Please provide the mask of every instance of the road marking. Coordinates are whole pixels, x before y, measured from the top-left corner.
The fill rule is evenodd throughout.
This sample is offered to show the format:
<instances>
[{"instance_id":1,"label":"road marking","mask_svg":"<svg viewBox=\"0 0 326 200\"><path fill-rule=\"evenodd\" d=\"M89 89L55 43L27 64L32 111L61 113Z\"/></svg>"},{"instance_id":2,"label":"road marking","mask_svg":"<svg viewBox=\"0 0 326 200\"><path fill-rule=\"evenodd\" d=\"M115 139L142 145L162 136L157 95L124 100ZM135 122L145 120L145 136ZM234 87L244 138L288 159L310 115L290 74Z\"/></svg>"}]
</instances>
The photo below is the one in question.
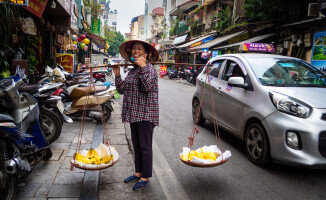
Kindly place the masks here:
<instances>
[{"instance_id":1,"label":"road marking","mask_svg":"<svg viewBox=\"0 0 326 200\"><path fill-rule=\"evenodd\" d=\"M153 168L162 188L167 200L174 200L178 199L182 200L189 199L181 184L180 183L173 172L165 157L159 148L154 140L153 141L153 151L155 156L153 156L154 160L153 164Z\"/></svg>"}]
</instances>

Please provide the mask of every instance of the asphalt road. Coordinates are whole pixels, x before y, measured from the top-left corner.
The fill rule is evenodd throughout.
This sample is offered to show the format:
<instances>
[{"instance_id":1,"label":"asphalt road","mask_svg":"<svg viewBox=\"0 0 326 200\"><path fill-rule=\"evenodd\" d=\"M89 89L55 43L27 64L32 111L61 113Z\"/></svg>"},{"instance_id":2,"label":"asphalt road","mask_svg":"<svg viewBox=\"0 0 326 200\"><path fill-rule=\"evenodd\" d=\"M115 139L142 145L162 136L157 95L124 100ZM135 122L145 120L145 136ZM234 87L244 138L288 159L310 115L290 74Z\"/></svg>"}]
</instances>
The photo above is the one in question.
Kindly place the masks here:
<instances>
[{"instance_id":1,"label":"asphalt road","mask_svg":"<svg viewBox=\"0 0 326 200\"><path fill-rule=\"evenodd\" d=\"M196 168L185 165L179 159L179 154L188 144L188 138L190 135L193 127L193 123L191 113L191 100L195 87L179 83L174 80L159 79L160 126L154 129L154 171L157 175L167 199L232 199L269 200L282 199L287 200L296 199L326 199L326 170L315 170L291 167L278 164L274 164L268 167L262 168L255 165L248 160L245 154L243 142L225 131L220 131L221 143L218 143L218 147L224 150L231 150L232 156L227 163L213 168ZM213 124L207 121L202 127L199 127L200 132L195 136L194 145L191 149L196 149L205 145L217 144L215 136Z\"/></svg>"}]
</instances>

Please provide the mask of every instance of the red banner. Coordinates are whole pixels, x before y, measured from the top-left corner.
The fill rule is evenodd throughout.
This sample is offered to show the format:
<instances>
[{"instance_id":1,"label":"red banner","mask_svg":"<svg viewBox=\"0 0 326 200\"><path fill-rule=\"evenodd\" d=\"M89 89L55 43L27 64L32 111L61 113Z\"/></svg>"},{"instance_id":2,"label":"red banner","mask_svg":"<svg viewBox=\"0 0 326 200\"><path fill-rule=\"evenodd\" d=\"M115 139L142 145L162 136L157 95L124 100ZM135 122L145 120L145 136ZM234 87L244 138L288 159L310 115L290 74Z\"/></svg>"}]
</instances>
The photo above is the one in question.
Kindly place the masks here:
<instances>
[{"instance_id":1,"label":"red banner","mask_svg":"<svg viewBox=\"0 0 326 200\"><path fill-rule=\"evenodd\" d=\"M36 16L40 18L41 18L48 1L49 0L29 0L28 3L28 7L23 7L27 10Z\"/></svg>"},{"instance_id":2,"label":"red banner","mask_svg":"<svg viewBox=\"0 0 326 200\"><path fill-rule=\"evenodd\" d=\"M72 73L73 73L74 59L74 54L66 54L56 53L56 62L57 64L61 64L61 65L67 72Z\"/></svg>"}]
</instances>

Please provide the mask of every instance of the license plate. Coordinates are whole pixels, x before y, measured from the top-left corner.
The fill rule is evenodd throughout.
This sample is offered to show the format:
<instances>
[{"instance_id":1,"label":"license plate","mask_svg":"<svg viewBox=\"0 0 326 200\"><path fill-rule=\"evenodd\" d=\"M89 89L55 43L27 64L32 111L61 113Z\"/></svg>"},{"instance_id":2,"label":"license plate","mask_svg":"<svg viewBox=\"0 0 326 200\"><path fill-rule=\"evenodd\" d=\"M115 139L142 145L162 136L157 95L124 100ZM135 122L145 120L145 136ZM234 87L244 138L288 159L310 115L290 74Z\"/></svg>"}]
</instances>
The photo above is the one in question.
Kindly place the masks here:
<instances>
[{"instance_id":1,"label":"license plate","mask_svg":"<svg viewBox=\"0 0 326 200\"><path fill-rule=\"evenodd\" d=\"M64 110L64 105L61 100L58 100L57 103L57 107L62 114Z\"/></svg>"}]
</instances>

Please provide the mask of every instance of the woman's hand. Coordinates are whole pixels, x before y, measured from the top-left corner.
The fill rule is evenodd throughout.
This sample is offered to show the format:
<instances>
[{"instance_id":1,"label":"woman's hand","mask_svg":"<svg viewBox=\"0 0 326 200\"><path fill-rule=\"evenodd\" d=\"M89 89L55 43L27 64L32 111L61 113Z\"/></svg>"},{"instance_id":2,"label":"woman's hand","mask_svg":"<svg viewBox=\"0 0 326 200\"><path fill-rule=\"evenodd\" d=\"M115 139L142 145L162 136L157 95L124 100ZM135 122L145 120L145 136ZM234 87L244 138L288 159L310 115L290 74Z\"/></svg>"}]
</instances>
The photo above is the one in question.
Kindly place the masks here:
<instances>
[{"instance_id":1,"label":"woman's hand","mask_svg":"<svg viewBox=\"0 0 326 200\"><path fill-rule=\"evenodd\" d=\"M114 65L111 65L113 69L113 71L115 75L116 76L120 76L120 66L116 64L112 64Z\"/></svg>"},{"instance_id":2,"label":"woman's hand","mask_svg":"<svg viewBox=\"0 0 326 200\"><path fill-rule=\"evenodd\" d=\"M136 60L135 63L136 64L140 67L142 67L146 66L146 60L147 54L145 54L145 57L141 57Z\"/></svg>"}]
</instances>

